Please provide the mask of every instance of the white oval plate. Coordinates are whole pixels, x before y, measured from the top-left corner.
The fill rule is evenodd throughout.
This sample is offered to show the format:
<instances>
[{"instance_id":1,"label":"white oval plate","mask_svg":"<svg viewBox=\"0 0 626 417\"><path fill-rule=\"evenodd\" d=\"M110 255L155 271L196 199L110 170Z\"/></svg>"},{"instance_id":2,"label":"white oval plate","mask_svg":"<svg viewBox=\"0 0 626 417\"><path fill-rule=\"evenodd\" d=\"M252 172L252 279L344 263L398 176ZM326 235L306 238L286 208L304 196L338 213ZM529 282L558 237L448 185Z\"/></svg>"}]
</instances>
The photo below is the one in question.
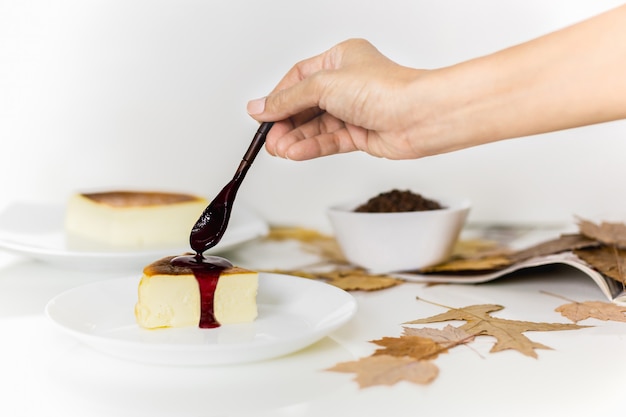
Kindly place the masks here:
<instances>
[{"instance_id":1,"label":"white oval plate","mask_svg":"<svg viewBox=\"0 0 626 417\"><path fill-rule=\"evenodd\" d=\"M276 357L297 351L319 340L348 321L355 314L357 306L355 299L348 293L331 285L304 278L260 272L257 302L259 313L258 317L253 323L226 325L213 329L202 329L194 327L148 330L140 327L135 323L134 306L137 300L138 279L132 278L111 279L84 285L67 291L52 299L46 306L46 315L58 326L84 343L99 351L130 360L156 364L179 365L214 365L252 362Z\"/></svg>"},{"instance_id":2,"label":"white oval plate","mask_svg":"<svg viewBox=\"0 0 626 417\"><path fill-rule=\"evenodd\" d=\"M23 202L13 204L0 213L0 248L9 252L46 262L72 268L97 270L141 269L146 265L162 257L191 251L188 246L159 248L142 250L75 250L68 248L64 228L64 205L29 203ZM237 205L233 211L228 228L220 242L214 247L208 250L205 254L216 254L230 250L248 241L267 235L269 228L267 223L243 205Z\"/></svg>"}]
</instances>

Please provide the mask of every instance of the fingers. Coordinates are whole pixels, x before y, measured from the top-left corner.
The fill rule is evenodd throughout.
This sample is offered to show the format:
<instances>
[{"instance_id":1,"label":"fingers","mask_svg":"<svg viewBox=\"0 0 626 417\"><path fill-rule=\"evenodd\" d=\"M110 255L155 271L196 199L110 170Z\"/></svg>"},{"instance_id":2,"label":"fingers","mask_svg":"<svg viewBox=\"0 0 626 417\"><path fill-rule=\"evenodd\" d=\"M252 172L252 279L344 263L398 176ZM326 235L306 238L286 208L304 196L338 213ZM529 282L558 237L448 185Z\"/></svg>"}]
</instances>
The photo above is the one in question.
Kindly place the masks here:
<instances>
[{"instance_id":1,"label":"fingers","mask_svg":"<svg viewBox=\"0 0 626 417\"><path fill-rule=\"evenodd\" d=\"M326 51L326 52L301 61L295 64L280 81L270 93L274 93L283 89L288 88L308 78L319 71L324 69L328 69L325 57L330 51Z\"/></svg>"},{"instance_id":2,"label":"fingers","mask_svg":"<svg viewBox=\"0 0 626 417\"><path fill-rule=\"evenodd\" d=\"M347 41L337 45L321 54L301 61L292 67L276 86L268 96L250 101L247 106L248 113L258 121L277 121L293 116L309 108L319 108L326 85L331 82L331 78L327 76L329 71L342 67L342 58L347 46L352 41ZM355 43L366 43L366 41L361 42L353 41Z\"/></svg>"},{"instance_id":3,"label":"fingers","mask_svg":"<svg viewBox=\"0 0 626 417\"><path fill-rule=\"evenodd\" d=\"M291 124L285 121L276 123L266 139L266 148L270 154L288 159L301 161L340 153L351 152L357 150L353 136L357 134L366 135L365 130L346 125L341 121L326 113L324 113L306 123L297 125L293 129Z\"/></svg>"},{"instance_id":4,"label":"fingers","mask_svg":"<svg viewBox=\"0 0 626 417\"><path fill-rule=\"evenodd\" d=\"M287 73L268 96L248 102L247 111L256 121L270 121L275 123L266 140L266 149L271 155L297 160L305 160L333 154L357 150L352 133L357 132L362 144L367 134L367 129L355 126L354 109L363 107L361 102L366 95L358 94L362 90L363 82L355 78L353 72L363 67L363 60L378 60L380 54L369 42L362 40L349 40L335 46L321 54L299 62Z\"/></svg>"},{"instance_id":5,"label":"fingers","mask_svg":"<svg viewBox=\"0 0 626 417\"><path fill-rule=\"evenodd\" d=\"M264 98L253 100L248 103L247 110L252 117L259 121L276 121L285 119L299 114L306 111L311 113L311 109L318 109L322 92L324 87L320 76L317 73L290 87L278 90Z\"/></svg>"},{"instance_id":6,"label":"fingers","mask_svg":"<svg viewBox=\"0 0 626 417\"><path fill-rule=\"evenodd\" d=\"M295 142L285 150L285 155L288 159L296 161L303 161L330 155L338 153L338 148L335 136L334 134L325 134L323 135L319 135L314 138L310 138Z\"/></svg>"},{"instance_id":7,"label":"fingers","mask_svg":"<svg viewBox=\"0 0 626 417\"><path fill-rule=\"evenodd\" d=\"M292 67L276 86L268 96L249 101L247 105L247 111L251 116L259 121L274 121L281 120L294 115L308 108L316 107L320 97L316 93L315 82L311 83L308 79L323 68L324 58L322 53L320 55L301 61Z\"/></svg>"},{"instance_id":8,"label":"fingers","mask_svg":"<svg viewBox=\"0 0 626 417\"><path fill-rule=\"evenodd\" d=\"M272 128L269 132L266 137L265 145L266 151L270 154L274 156L279 156L285 158L285 156L282 150L286 145L281 144L284 139L289 133L293 131L294 127L292 123L291 123L289 119L279 122L275 122ZM280 149L278 148L280 143Z\"/></svg>"},{"instance_id":9,"label":"fingers","mask_svg":"<svg viewBox=\"0 0 626 417\"><path fill-rule=\"evenodd\" d=\"M291 132L294 134L289 134L281 137L275 144L276 156L282 157L290 160L299 161L303 161L339 153L339 149L337 137L337 132L317 135L313 137L298 139L298 132Z\"/></svg>"}]
</instances>

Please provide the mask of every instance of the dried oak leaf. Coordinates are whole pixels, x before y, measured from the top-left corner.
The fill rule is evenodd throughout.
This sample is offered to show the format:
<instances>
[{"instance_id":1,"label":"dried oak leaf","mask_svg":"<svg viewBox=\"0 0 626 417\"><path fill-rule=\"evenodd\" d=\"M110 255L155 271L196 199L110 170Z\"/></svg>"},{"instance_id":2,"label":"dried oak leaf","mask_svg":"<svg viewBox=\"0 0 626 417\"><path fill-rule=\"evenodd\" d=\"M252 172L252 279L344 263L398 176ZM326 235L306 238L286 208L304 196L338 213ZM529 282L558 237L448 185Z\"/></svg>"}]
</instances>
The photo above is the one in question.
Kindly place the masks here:
<instances>
[{"instance_id":1,"label":"dried oak leaf","mask_svg":"<svg viewBox=\"0 0 626 417\"><path fill-rule=\"evenodd\" d=\"M496 255L480 258L461 258L451 259L443 263L422 269L420 273L426 274L431 273L459 273L466 272L487 271L498 270L510 266L512 263L510 259L502 255Z\"/></svg>"},{"instance_id":2,"label":"dried oak leaf","mask_svg":"<svg viewBox=\"0 0 626 417\"><path fill-rule=\"evenodd\" d=\"M575 250L574 254L599 272L619 282L626 284L626 278L625 274L626 270L626 250L615 248L617 247L601 246L594 248L588 248Z\"/></svg>"},{"instance_id":3,"label":"dried oak leaf","mask_svg":"<svg viewBox=\"0 0 626 417\"><path fill-rule=\"evenodd\" d=\"M339 245L335 239L331 237L328 237L323 239L319 239L312 241L302 243L302 249L307 252L315 254L328 261L339 264L348 264L348 263Z\"/></svg>"},{"instance_id":4,"label":"dried oak leaf","mask_svg":"<svg viewBox=\"0 0 626 417\"><path fill-rule=\"evenodd\" d=\"M369 274L363 270L359 269L347 269L343 270L338 270L327 272L312 272L296 270L274 270L270 272L292 275L312 279L321 280L342 289L346 291L374 291L389 288L404 283L404 281L399 279L384 275L375 275Z\"/></svg>"},{"instance_id":5,"label":"dried oak leaf","mask_svg":"<svg viewBox=\"0 0 626 417\"><path fill-rule=\"evenodd\" d=\"M492 256L505 255L509 253L509 249L492 240L478 239L467 239L457 241L454 246L451 257L456 258L474 259Z\"/></svg>"},{"instance_id":6,"label":"dried oak leaf","mask_svg":"<svg viewBox=\"0 0 626 417\"><path fill-rule=\"evenodd\" d=\"M543 256L589 247L599 246L599 242L594 239L578 234L564 234L557 238L542 242L522 250L520 250L509 255L510 260L515 263L539 256Z\"/></svg>"},{"instance_id":7,"label":"dried oak leaf","mask_svg":"<svg viewBox=\"0 0 626 417\"><path fill-rule=\"evenodd\" d=\"M426 274L431 273L461 272L470 271L479 271L496 270L508 266L512 263L506 256L508 249L501 247L498 243L491 241L479 239L470 239L457 242L449 259L439 264L422 269L418 272Z\"/></svg>"},{"instance_id":8,"label":"dried oak leaf","mask_svg":"<svg viewBox=\"0 0 626 417\"><path fill-rule=\"evenodd\" d=\"M356 374L354 380L363 388L380 385L385 385L390 386L402 381L406 381L418 384L427 384L433 381L438 375L439 369L430 361L421 361L408 357L401 357L386 355L378 355L376 356L370 356L354 361L340 363L326 370L335 372L352 373Z\"/></svg>"},{"instance_id":9,"label":"dried oak leaf","mask_svg":"<svg viewBox=\"0 0 626 417\"><path fill-rule=\"evenodd\" d=\"M463 329L449 325L446 325L443 329L427 328L416 328L404 327L403 335L408 336L419 336L431 339L442 347L448 349L463 344L469 343L474 339L475 335L470 334Z\"/></svg>"},{"instance_id":10,"label":"dried oak leaf","mask_svg":"<svg viewBox=\"0 0 626 417\"><path fill-rule=\"evenodd\" d=\"M313 253L330 262L342 264L347 264L345 257L334 237L324 234L312 229L297 227L290 227L272 226L269 232L265 239L271 241L275 241L294 240L300 243L301 248L309 253Z\"/></svg>"},{"instance_id":11,"label":"dried oak leaf","mask_svg":"<svg viewBox=\"0 0 626 417\"><path fill-rule=\"evenodd\" d=\"M399 279L384 275L369 274L363 270L359 269L351 269L349 270L341 270L333 271L323 275L322 278L326 280L331 284L348 291L360 290L365 291L374 291L392 287L404 283L404 281Z\"/></svg>"},{"instance_id":12,"label":"dried oak leaf","mask_svg":"<svg viewBox=\"0 0 626 417\"><path fill-rule=\"evenodd\" d=\"M382 339L371 341L371 342L384 347L384 349L379 349L375 351L373 355L386 355L402 357L410 357L419 360L434 359L440 354L448 350L431 339L419 336L402 336L400 337L383 337Z\"/></svg>"},{"instance_id":13,"label":"dried oak leaf","mask_svg":"<svg viewBox=\"0 0 626 417\"><path fill-rule=\"evenodd\" d=\"M458 255L454 256L449 260L441 264L430 267L421 271L423 273L455 273L485 271L489 271L502 269L522 261L535 257L559 253L571 250L596 246L601 244L597 241L579 234L567 234L554 239L539 243L519 251L511 252L507 252L503 250L498 251L484 252L482 256L476 256Z\"/></svg>"},{"instance_id":14,"label":"dried oak leaf","mask_svg":"<svg viewBox=\"0 0 626 417\"><path fill-rule=\"evenodd\" d=\"M272 226L264 239L272 241L293 240L305 242L328 238L328 236L317 231L317 230L299 227L281 226Z\"/></svg>"},{"instance_id":15,"label":"dried oak leaf","mask_svg":"<svg viewBox=\"0 0 626 417\"><path fill-rule=\"evenodd\" d=\"M523 333L527 331L549 331L578 329L588 326L580 326L576 324L544 323L510 320L493 317L488 313L503 310L504 306L489 304L484 305L474 305L461 308L451 308L448 312L422 319L410 321L404 324L422 324L455 320L462 320L467 322L459 328L470 334L481 335L488 335L496 338L496 342L490 352L496 352L508 349L516 350L525 355L537 358L536 349L552 349L544 345L530 340Z\"/></svg>"},{"instance_id":16,"label":"dried oak leaf","mask_svg":"<svg viewBox=\"0 0 626 417\"><path fill-rule=\"evenodd\" d=\"M560 314L576 323L589 318L594 318L599 320L608 321L626 322L626 307L617 305L613 303L597 301L587 301L583 302L575 302L562 305L556 308L555 311L562 313Z\"/></svg>"},{"instance_id":17,"label":"dried oak leaf","mask_svg":"<svg viewBox=\"0 0 626 417\"><path fill-rule=\"evenodd\" d=\"M622 223L603 222L599 224L594 223L588 220L582 219L578 219L578 229L580 233L592 239L594 239L607 245L614 245L620 247L626 247L626 225Z\"/></svg>"},{"instance_id":18,"label":"dried oak leaf","mask_svg":"<svg viewBox=\"0 0 626 417\"><path fill-rule=\"evenodd\" d=\"M600 223L599 225L587 220L579 219L578 224L580 233L592 239L594 239L607 245L613 245L626 248L626 225L622 223L604 222Z\"/></svg>"}]
</instances>

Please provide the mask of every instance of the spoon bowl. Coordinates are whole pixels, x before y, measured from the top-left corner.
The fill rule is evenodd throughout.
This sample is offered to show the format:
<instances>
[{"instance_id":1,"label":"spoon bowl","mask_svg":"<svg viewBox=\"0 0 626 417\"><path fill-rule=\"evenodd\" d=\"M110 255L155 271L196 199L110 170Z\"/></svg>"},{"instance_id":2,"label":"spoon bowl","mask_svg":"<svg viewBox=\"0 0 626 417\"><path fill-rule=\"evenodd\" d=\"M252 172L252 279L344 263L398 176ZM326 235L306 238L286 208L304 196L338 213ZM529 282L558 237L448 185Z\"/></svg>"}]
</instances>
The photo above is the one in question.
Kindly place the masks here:
<instances>
[{"instance_id":1,"label":"spoon bowl","mask_svg":"<svg viewBox=\"0 0 626 417\"><path fill-rule=\"evenodd\" d=\"M258 153L264 144L267 134L273 125L273 122L264 122L259 127L233 178L218 194L209 204L193 227L190 236L190 244L192 249L199 255L218 244L223 236L227 228L235 198L238 190L247 172Z\"/></svg>"}]
</instances>

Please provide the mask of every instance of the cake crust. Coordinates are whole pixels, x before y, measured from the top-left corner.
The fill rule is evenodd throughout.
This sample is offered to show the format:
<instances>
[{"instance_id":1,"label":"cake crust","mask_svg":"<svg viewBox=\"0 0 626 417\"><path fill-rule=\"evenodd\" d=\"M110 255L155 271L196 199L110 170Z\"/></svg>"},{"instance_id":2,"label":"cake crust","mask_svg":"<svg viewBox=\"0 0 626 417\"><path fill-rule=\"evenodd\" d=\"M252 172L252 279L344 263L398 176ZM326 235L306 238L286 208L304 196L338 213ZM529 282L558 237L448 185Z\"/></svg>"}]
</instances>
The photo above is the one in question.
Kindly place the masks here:
<instances>
[{"instance_id":1,"label":"cake crust","mask_svg":"<svg viewBox=\"0 0 626 417\"><path fill-rule=\"evenodd\" d=\"M156 261L146 266L143 271L144 277L148 278L159 275L193 275L194 273L191 267L176 265L172 264L170 261L178 256L167 256ZM245 273L251 273L254 272L237 266L233 266L228 268L224 268L220 273L221 276Z\"/></svg>"},{"instance_id":2,"label":"cake crust","mask_svg":"<svg viewBox=\"0 0 626 417\"><path fill-rule=\"evenodd\" d=\"M97 203L115 207L143 207L174 204L201 201L202 198L190 194L178 193L154 192L148 191L112 191L89 193L81 193L82 196Z\"/></svg>"}]
</instances>

